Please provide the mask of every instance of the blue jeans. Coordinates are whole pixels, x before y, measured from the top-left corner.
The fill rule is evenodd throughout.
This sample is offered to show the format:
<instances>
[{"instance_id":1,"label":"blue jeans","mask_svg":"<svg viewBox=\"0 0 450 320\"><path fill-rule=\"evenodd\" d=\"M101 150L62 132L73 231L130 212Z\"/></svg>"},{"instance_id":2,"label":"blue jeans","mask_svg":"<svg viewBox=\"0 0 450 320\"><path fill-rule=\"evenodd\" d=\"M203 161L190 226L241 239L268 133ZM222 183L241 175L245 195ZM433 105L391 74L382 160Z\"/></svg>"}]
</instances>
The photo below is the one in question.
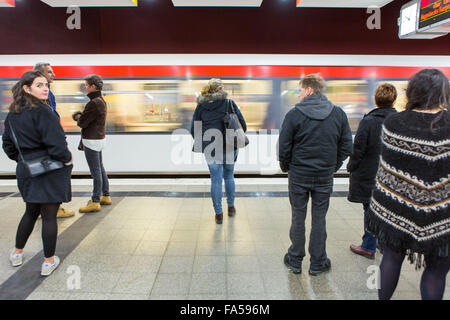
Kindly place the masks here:
<instances>
[{"instance_id":1,"label":"blue jeans","mask_svg":"<svg viewBox=\"0 0 450 320\"><path fill-rule=\"evenodd\" d=\"M367 251L374 253L376 252L376 247L377 241L375 237L367 229L368 212L370 204L371 203L363 203L364 213L364 234L362 238L363 242L362 240L361 248Z\"/></svg>"},{"instance_id":2,"label":"blue jeans","mask_svg":"<svg viewBox=\"0 0 450 320\"><path fill-rule=\"evenodd\" d=\"M310 262L311 269L318 269L322 267L327 260L326 245L327 234L326 231L326 216L329 206L329 200L332 193L333 185L333 177L307 177L299 176L289 172L288 178L289 180L289 198L292 209L292 222L290 230L290 238L292 243L288 250L288 255L298 261L302 261L305 255L305 222L307 211L307 206L310 195L312 200L312 220L309 247L309 251L311 258Z\"/></svg>"},{"instance_id":3,"label":"blue jeans","mask_svg":"<svg viewBox=\"0 0 450 320\"><path fill-rule=\"evenodd\" d=\"M207 164L210 172L211 180L211 194L214 210L216 214L223 214L222 205L222 178L225 182L225 187L228 207L234 207L235 192L234 171L234 162L231 164L225 164L213 162Z\"/></svg>"},{"instance_id":4,"label":"blue jeans","mask_svg":"<svg viewBox=\"0 0 450 320\"><path fill-rule=\"evenodd\" d=\"M94 181L93 186L93 191L92 202L100 202L100 198L102 194L105 196L109 196L109 183L107 175L102 162L102 152L95 151L84 146L84 151L85 155L90 171L92 177Z\"/></svg>"}]
</instances>

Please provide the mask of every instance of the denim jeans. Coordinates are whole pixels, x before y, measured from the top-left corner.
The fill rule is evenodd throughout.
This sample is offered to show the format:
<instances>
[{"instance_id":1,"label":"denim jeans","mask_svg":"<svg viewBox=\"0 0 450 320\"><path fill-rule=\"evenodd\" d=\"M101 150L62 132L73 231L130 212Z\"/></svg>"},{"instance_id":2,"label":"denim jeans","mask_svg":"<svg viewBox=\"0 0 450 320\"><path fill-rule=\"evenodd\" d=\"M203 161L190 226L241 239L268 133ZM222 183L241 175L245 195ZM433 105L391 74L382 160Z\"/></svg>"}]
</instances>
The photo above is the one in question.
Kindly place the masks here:
<instances>
[{"instance_id":1,"label":"denim jeans","mask_svg":"<svg viewBox=\"0 0 450 320\"><path fill-rule=\"evenodd\" d=\"M371 203L363 203L364 213L364 234L362 238L362 243L361 247L365 250L374 253L376 252L376 247L377 241L375 237L367 229L368 212L370 204Z\"/></svg>"},{"instance_id":2,"label":"denim jeans","mask_svg":"<svg viewBox=\"0 0 450 320\"><path fill-rule=\"evenodd\" d=\"M90 171L92 177L94 181L93 185L93 189L92 202L100 202L100 198L102 194L105 196L109 196L109 181L102 162L102 152L95 151L84 146L84 151L85 155Z\"/></svg>"},{"instance_id":3,"label":"denim jeans","mask_svg":"<svg viewBox=\"0 0 450 320\"><path fill-rule=\"evenodd\" d=\"M307 206L310 195L312 200L312 220L309 244L310 262L310 268L317 269L321 268L327 260L326 245L327 234L326 231L326 216L329 206L329 200L332 193L333 185L333 177L303 177L289 172L288 178L289 180L289 197L292 209L292 222L290 230L290 238L292 243L288 250L289 256L296 260L301 262L305 255L305 222L307 211Z\"/></svg>"},{"instance_id":4,"label":"denim jeans","mask_svg":"<svg viewBox=\"0 0 450 320\"><path fill-rule=\"evenodd\" d=\"M209 162L208 167L210 172L211 180L211 194L214 210L216 214L223 214L222 205L222 178L225 182L225 188L227 199L228 208L234 206L235 194L234 169L234 161L230 164L225 164L214 162Z\"/></svg>"}]
</instances>

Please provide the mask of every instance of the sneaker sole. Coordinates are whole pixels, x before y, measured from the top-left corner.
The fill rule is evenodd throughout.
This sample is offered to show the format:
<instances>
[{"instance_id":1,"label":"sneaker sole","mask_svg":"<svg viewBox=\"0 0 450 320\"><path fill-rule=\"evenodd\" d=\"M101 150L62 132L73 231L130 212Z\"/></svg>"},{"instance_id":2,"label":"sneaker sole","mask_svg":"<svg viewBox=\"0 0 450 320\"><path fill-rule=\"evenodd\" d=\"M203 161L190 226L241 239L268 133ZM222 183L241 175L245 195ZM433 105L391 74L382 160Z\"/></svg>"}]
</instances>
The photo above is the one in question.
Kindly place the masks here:
<instances>
[{"instance_id":1,"label":"sneaker sole","mask_svg":"<svg viewBox=\"0 0 450 320\"><path fill-rule=\"evenodd\" d=\"M321 271L313 271L309 270L309 274L313 276L316 276L326 272L330 271L331 268Z\"/></svg>"},{"instance_id":2,"label":"sneaker sole","mask_svg":"<svg viewBox=\"0 0 450 320\"><path fill-rule=\"evenodd\" d=\"M285 265L292 273L297 274L301 274L302 272L302 270L301 269L297 269L290 266L286 264Z\"/></svg>"},{"instance_id":3,"label":"sneaker sole","mask_svg":"<svg viewBox=\"0 0 450 320\"><path fill-rule=\"evenodd\" d=\"M48 276L52 274L59 266L59 263L58 266L56 266L53 270L48 273L43 273L41 270L41 276L47 277Z\"/></svg>"},{"instance_id":4,"label":"sneaker sole","mask_svg":"<svg viewBox=\"0 0 450 320\"><path fill-rule=\"evenodd\" d=\"M17 267L22 265L24 263L22 262L21 262L18 264L11 263L13 267Z\"/></svg>"}]
</instances>

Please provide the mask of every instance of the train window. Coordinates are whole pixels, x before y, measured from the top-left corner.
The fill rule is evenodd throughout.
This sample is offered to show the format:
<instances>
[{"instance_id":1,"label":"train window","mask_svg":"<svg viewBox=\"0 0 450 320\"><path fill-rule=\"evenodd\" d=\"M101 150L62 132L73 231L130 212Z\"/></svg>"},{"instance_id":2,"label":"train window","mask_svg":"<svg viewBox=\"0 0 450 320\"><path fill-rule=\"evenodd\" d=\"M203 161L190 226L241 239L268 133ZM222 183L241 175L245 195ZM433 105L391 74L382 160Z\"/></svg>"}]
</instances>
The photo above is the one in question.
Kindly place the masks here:
<instances>
[{"instance_id":1,"label":"train window","mask_svg":"<svg viewBox=\"0 0 450 320\"><path fill-rule=\"evenodd\" d=\"M368 99L369 93L369 83L365 80L327 80L326 85L325 94L331 102L339 106L346 112L352 131L356 131L360 121L367 112L373 107L373 103ZM298 103L299 87L299 80L291 80L287 81L283 81L281 85L281 119L284 119L284 117L291 107Z\"/></svg>"},{"instance_id":2,"label":"train window","mask_svg":"<svg viewBox=\"0 0 450 320\"><path fill-rule=\"evenodd\" d=\"M190 128L193 113L197 104L196 100L207 80L153 80L148 79L138 80L112 80L104 79L103 95L108 105L107 132L169 132L179 128ZM272 95L272 82L267 80L227 80L223 81L230 98L235 100L246 119L249 130L257 130L263 127L263 123L266 117L266 110ZM71 117L74 112L81 111L89 100L84 92L83 80L58 80L53 83L51 88L56 97L58 111L61 117L61 124L66 132L79 132L79 129Z\"/></svg>"}]
</instances>

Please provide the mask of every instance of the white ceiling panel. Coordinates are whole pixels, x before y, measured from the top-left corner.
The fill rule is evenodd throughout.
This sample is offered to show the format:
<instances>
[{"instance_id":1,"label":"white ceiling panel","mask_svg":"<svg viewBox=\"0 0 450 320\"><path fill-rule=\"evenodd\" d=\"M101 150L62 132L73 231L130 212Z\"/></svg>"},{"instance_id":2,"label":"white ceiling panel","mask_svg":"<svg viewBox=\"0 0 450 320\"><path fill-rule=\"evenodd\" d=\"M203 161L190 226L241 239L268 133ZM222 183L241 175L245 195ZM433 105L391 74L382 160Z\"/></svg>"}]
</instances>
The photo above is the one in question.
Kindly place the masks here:
<instances>
[{"instance_id":1,"label":"white ceiling panel","mask_svg":"<svg viewBox=\"0 0 450 320\"><path fill-rule=\"evenodd\" d=\"M40 0L52 7L67 7L71 6L88 7L136 7L139 0Z\"/></svg>"},{"instance_id":2,"label":"white ceiling panel","mask_svg":"<svg viewBox=\"0 0 450 320\"><path fill-rule=\"evenodd\" d=\"M382 7L387 4L394 0L297 0L297 7L313 7L346 8L367 8L370 6L375 6Z\"/></svg>"},{"instance_id":3,"label":"white ceiling panel","mask_svg":"<svg viewBox=\"0 0 450 320\"><path fill-rule=\"evenodd\" d=\"M260 7L263 0L172 0L174 6L195 7Z\"/></svg>"}]
</instances>

